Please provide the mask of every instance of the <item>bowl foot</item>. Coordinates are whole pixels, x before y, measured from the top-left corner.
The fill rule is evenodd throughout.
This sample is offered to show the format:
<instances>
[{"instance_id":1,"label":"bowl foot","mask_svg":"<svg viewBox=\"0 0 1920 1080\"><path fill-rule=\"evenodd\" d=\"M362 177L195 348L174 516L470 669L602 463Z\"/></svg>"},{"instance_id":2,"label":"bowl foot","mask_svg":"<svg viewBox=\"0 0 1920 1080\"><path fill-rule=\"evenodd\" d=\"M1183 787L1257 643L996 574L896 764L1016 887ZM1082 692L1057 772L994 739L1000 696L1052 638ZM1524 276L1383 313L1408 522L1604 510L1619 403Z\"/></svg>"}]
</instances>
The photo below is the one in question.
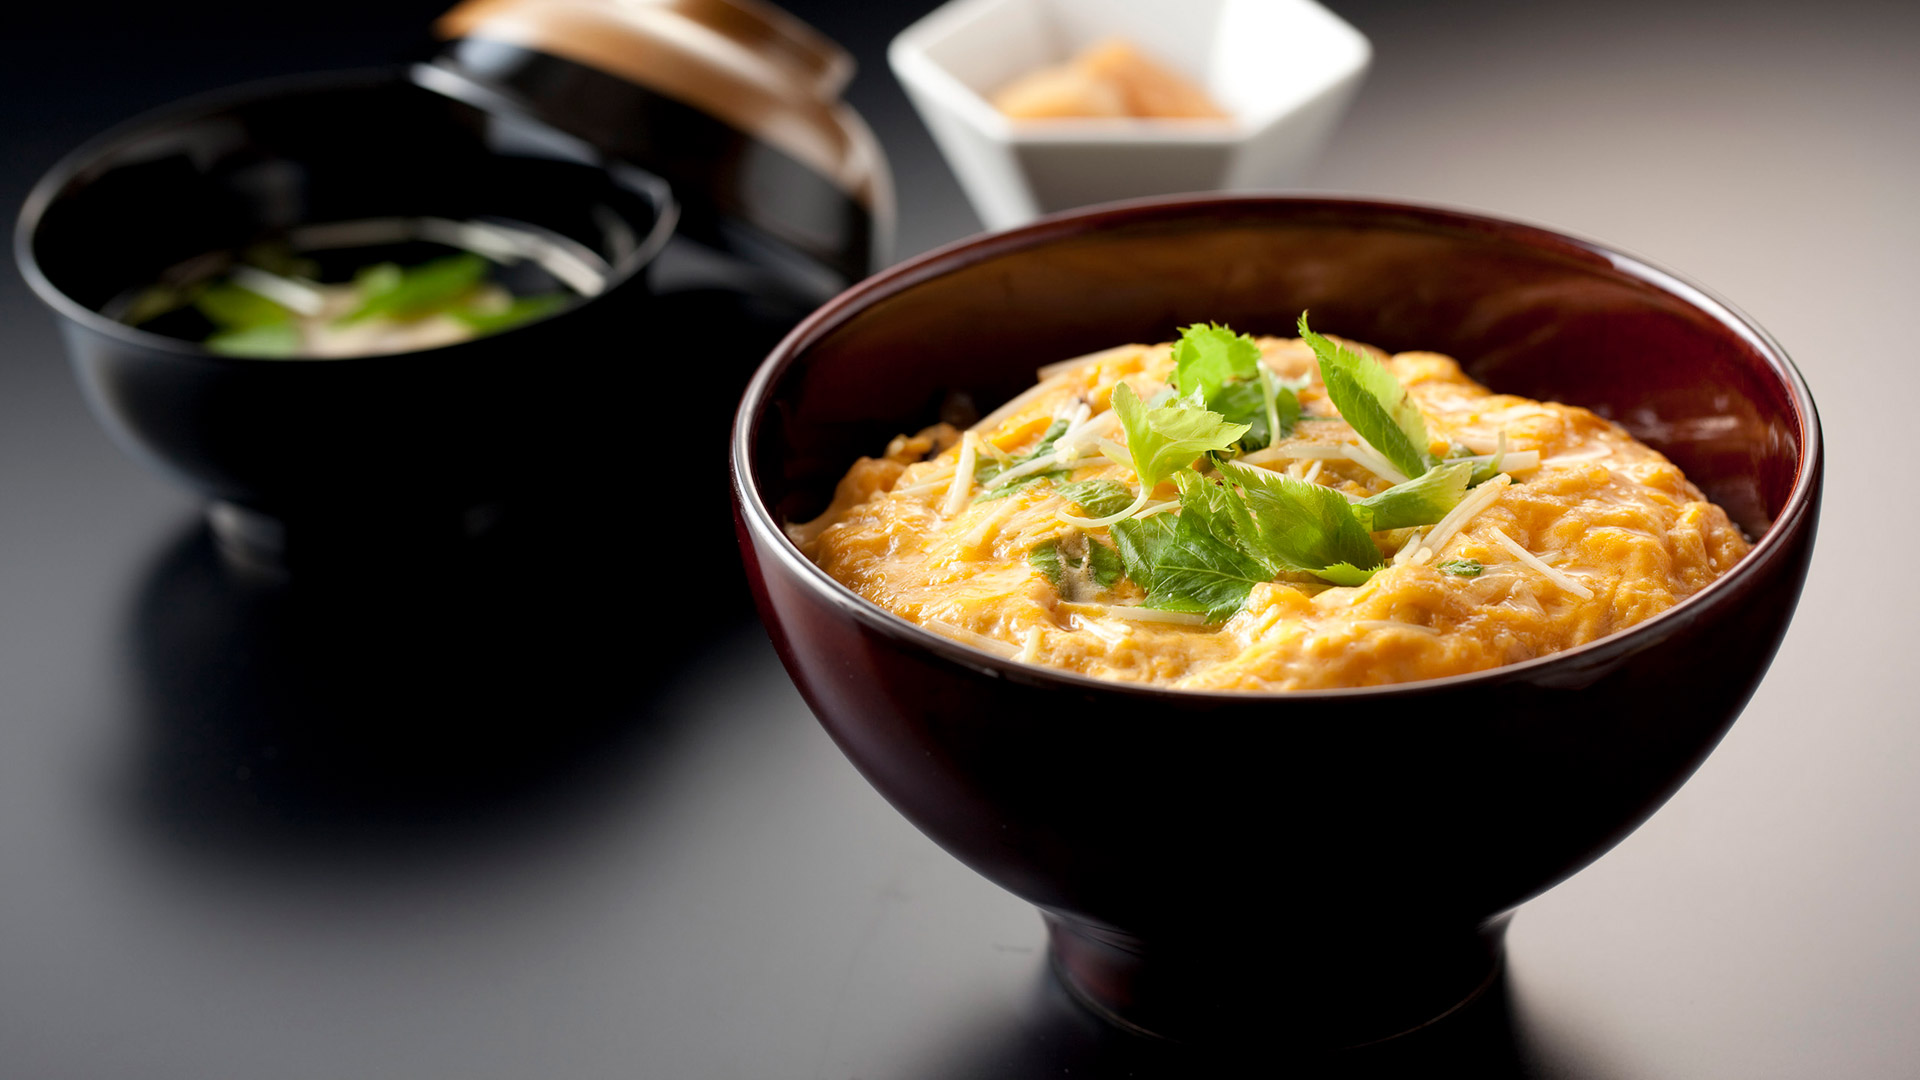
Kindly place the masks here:
<instances>
[{"instance_id":1,"label":"bowl foot","mask_svg":"<svg viewBox=\"0 0 1920 1080\"><path fill-rule=\"evenodd\" d=\"M1185 1043L1220 1044L1281 1041L1329 1051L1392 1039L1438 1021L1476 999L1495 983L1502 967L1504 934L1511 916L1502 916L1475 930L1342 936L1342 941L1289 942L1281 948L1251 947L1249 939L1225 939L1210 947L1169 946L1046 913L1053 969L1076 998L1097 1015L1133 1033Z\"/></svg>"},{"instance_id":2,"label":"bowl foot","mask_svg":"<svg viewBox=\"0 0 1920 1080\"><path fill-rule=\"evenodd\" d=\"M343 569L373 565L395 567L442 558L493 531L505 512L498 503L479 504L459 511L425 512L410 510L362 511L306 517L280 516L218 500L207 508L207 519L224 559L244 570L279 574L296 570Z\"/></svg>"}]
</instances>

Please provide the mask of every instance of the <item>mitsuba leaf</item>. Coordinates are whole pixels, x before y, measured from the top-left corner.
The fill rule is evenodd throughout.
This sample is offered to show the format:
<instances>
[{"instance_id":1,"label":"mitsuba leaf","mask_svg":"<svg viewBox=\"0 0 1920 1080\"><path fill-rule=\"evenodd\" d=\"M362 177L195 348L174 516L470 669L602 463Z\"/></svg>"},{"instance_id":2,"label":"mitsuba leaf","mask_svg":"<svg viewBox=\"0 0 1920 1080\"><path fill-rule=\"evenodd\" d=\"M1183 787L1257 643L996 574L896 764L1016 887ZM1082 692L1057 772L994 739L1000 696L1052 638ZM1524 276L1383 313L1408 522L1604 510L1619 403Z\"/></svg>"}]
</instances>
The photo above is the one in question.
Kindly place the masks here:
<instances>
[{"instance_id":1,"label":"mitsuba leaf","mask_svg":"<svg viewBox=\"0 0 1920 1080\"><path fill-rule=\"evenodd\" d=\"M379 264L356 273L354 284L361 294L361 304L338 321L344 324L378 316L401 319L419 318L448 308L462 301L486 276L490 267L489 260L476 254L464 253L435 260L404 270L392 264Z\"/></svg>"},{"instance_id":2,"label":"mitsuba leaf","mask_svg":"<svg viewBox=\"0 0 1920 1080\"><path fill-rule=\"evenodd\" d=\"M1211 407L1216 396L1230 380L1252 381L1258 378L1260 350L1252 338L1218 324L1204 325L1196 324L1183 329L1173 351L1175 364L1173 385L1183 397L1199 391L1199 398Z\"/></svg>"},{"instance_id":3,"label":"mitsuba leaf","mask_svg":"<svg viewBox=\"0 0 1920 1080\"><path fill-rule=\"evenodd\" d=\"M211 322L227 331L243 331L251 328L292 323L294 315L291 310L276 302L250 290L224 281L206 285L193 300L194 306Z\"/></svg>"},{"instance_id":4,"label":"mitsuba leaf","mask_svg":"<svg viewBox=\"0 0 1920 1080\"><path fill-rule=\"evenodd\" d=\"M1087 541L1089 554L1088 566L1097 585L1102 589L1110 589L1124 575L1124 567L1120 557L1115 549L1089 537Z\"/></svg>"},{"instance_id":5,"label":"mitsuba leaf","mask_svg":"<svg viewBox=\"0 0 1920 1080\"><path fill-rule=\"evenodd\" d=\"M1235 381L1223 385L1208 398L1206 407L1231 422L1248 424L1250 429L1241 443L1260 441L1262 446L1271 441L1266 430L1265 413L1265 400L1259 381Z\"/></svg>"},{"instance_id":6,"label":"mitsuba leaf","mask_svg":"<svg viewBox=\"0 0 1920 1080\"><path fill-rule=\"evenodd\" d=\"M362 267L355 272L352 283L364 304L392 293L400 287L405 280L406 273L397 263L383 262Z\"/></svg>"},{"instance_id":7,"label":"mitsuba leaf","mask_svg":"<svg viewBox=\"0 0 1920 1080\"><path fill-rule=\"evenodd\" d=\"M1064 600L1083 600L1112 588L1124 572L1122 560L1114 549L1080 533L1074 533L1061 540L1051 540L1035 547L1029 554L1029 562L1045 576Z\"/></svg>"},{"instance_id":8,"label":"mitsuba leaf","mask_svg":"<svg viewBox=\"0 0 1920 1080\"><path fill-rule=\"evenodd\" d=\"M1186 397L1175 398L1161 407L1149 408L1141 402L1130 386L1123 382L1115 386L1111 402L1126 432L1129 463L1148 490L1201 455L1228 449L1248 432L1249 425L1228 422L1217 413L1198 406Z\"/></svg>"},{"instance_id":9,"label":"mitsuba leaf","mask_svg":"<svg viewBox=\"0 0 1920 1080\"><path fill-rule=\"evenodd\" d=\"M1270 432L1270 442L1290 435L1301 413L1301 407L1295 388L1283 384L1279 377L1263 368L1261 376L1263 392L1272 394L1273 403L1265 418L1277 422L1277 430Z\"/></svg>"},{"instance_id":10,"label":"mitsuba leaf","mask_svg":"<svg viewBox=\"0 0 1920 1080\"><path fill-rule=\"evenodd\" d=\"M1210 535L1185 527L1175 520L1176 538L1158 569L1158 586L1143 602L1144 606L1167 610L1203 613L1210 622L1218 623L1232 616L1245 602L1253 586L1271 579L1264 569Z\"/></svg>"},{"instance_id":11,"label":"mitsuba leaf","mask_svg":"<svg viewBox=\"0 0 1920 1080\"><path fill-rule=\"evenodd\" d=\"M1208 407L1230 422L1247 424L1249 429L1236 445L1239 453L1248 453L1262 448L1291 433L1301 412L1298 397L1292 389L1279 385L1272 375L1263 371L1253 382L1228 382L1208 403ZM1270 387L1274 395L1274 408L1270 416L1266 401L1266 392ZM1270 420L1277 420L1279 428L1277 433L1271 430Z\"/></svg>"},{"instance_id":12,"label":"mitsuba leaf","mask_svg":"<svg viewBox=\"0 0 1920 1080\"><path fill-rule=\"evenodd\" d=\"M1340 414L1356 433L1410 479L1418 477L1437 461L1428 450L1428 434L1424 420L1405 388L1378 361L1335 343L1310 329L1305 311L1298 321L1298 332L1316 354L1328 396Z\"/></svg>"},{"instance_id":13,"label":"mitsuba leaf","mask_svg":"<svg viewBox=\"0 0 1920 1080\"><path fill-rule=\"evenodd\" d=\"M1056 484L1055 491L1064 498L1078 505L1087 516L1095 518L1107 517L1120 512L1132 504L1135 499L1134 493L1123 484L1109 479L1094 479Z\"/></svg>"},{"instance_id":14,"label":"mitsuba leaf","mask_svg":"<svg viewBox=\"0 0 1920 1080\"><path fill-rule=\"evenodd\" d=\"M302 345L302 338L298 328L290 323L263 324L217 332L205 340L204 345L209 351L226 356L279 359L291 358L298 355Z\"/></svg>"},{"instance_id":15,"label":"mitsuba leaf","mask_svg":"<svg viewBox=\"0 0 1920 1080\"><path fill-rule=\"evenodd\" d=\"M1183 329L1173 351L1175 362L1173 385L1180 396L1189 398L1232 423L1248 424L1249 430L1236 444L1240 453L1255 451L1290 433L1300 411L1296 394L1280 384L1260 362L1260 348L1249 335L1237 334L1224 325L1195 325ZM1274 409L1267 409L1269 391L1274 394Z\"/></svg>"},{"instance_id":16,"label":"mitsuba leaf","mask_svg":"<svg viewBox=\"0 0 1920 1080\"><path fill-rule=\"evenodd\" d=\"M1438 465L1422 475L1353 504L1353 513L1369 531L1383 531L1437 523L1463 498L1475 469L1472 461Z\"/></svg>"},{"instance_id":17,"label":"mitsuba leaf","mask_svg":"<svg viewBox=\"0 0 1920 1080\"><path fill-rule=\"evenodd\" d=\"M1202 614L1211 622L1222 622L1242 606L1253 586L1272 577L1260 565L1214 535L1200 515L1191 516L1184 510L1179 516L1164 514L1122 521L1111 530L1128 576L1148 591L1143 607Z\"/></svg>"},{"instance_id":18,"label":"mitsuba leaf","mask_svg":"<svg viewBox=\"0 0 1920 1080\"><path fill-rule=\"evenodd\" d=\"M1061 590L1063 582L1063 568L1057 541L1051 540L1038 545L1029 552L1029 564L1042 573L1057 592Z\"/></svg>"},{"instance_id":19,"label":"mitsuba leaf","mask_svg":"<svg viewBox=\"0 0 1920 1080\"><path fill-rule=\"evenodd\" d=\"M1182 520L1205 531L1216 539L1265 567L1256 545L1247 540L1257 531L1244 500L1219 477L1209 479L1191 470L1182 470L1173 477L1180 491Z\"/></svg>"},{"instance_id":20,"label":"mitsuba leaf","mask_svg":"<svg viewBox=\"0 0 1920 1080\"><path fill-rule=\"evenodd\" d=\"M1379 567L1364 569L1346 563L1339 563L1314 571L1316 575L1335 585L1353 587L1365 584Z\"/></svg>"},{"instance_id":21,"label":"mitsuba leaf","mask_svg":"<svg viewBox=\"0 0 1920 1080\"><path fill-rule=\"evenodd\" d=\"M1251 530L1241 544L1275 574L1290 571L1310 573L1337 584L1359 584L1384 563L1363 522L1358 519L1344 496L1333 489L1258 469L1222 461L1219 472L1243 495Z\"/></svg>"},{"instance_id":22,"label":"mitsuba leaf","mask_svg":"<svg viewBox=\"0 0 1920 1080\"><path fill-rule=\"evenodd\" d=\"M1366 529L1342 495L1331 489L1223 461L1216 478L1185 469L1173 474L1181 494L1181 513L1119 522L1111 530L1127 575L1149 593L1145 606L1205 614L1209 621L1220 622L1242 606L1253 586L1283 573L1310 573L1335 585L1363 585L1384 562Z\"/></svg>"},{"instance_id":23,"label":"mitsuba leaf","mask_svg":"<svg viewBox=\"0 0 1920 1080\"><path fill-rule=\"evenodd\" d=\"M1167 513L1149 517L1124 520L1112 526L1110 532L1121 559L1125 575L1150 594L1154 591L1158 582L1158 566L1173 544L1177 518Z\"/></svg>"}]
</instances>

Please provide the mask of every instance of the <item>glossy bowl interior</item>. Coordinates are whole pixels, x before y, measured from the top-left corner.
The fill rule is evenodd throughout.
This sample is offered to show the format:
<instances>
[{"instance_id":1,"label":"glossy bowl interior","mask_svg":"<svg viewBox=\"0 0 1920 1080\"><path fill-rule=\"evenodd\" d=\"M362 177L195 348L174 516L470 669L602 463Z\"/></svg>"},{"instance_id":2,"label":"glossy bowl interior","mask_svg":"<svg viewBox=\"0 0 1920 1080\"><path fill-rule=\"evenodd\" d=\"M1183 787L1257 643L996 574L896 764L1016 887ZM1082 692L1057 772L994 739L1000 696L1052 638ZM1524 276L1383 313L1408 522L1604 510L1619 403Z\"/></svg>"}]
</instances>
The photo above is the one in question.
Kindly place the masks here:
<instances>
[{"instance_id":1,"label":"glossy bowl interior","mask_svg":"<svg viewBox=\"0 0 1920 1080\"><path fill-rule=\"evenodd\" d=\"M138 118L77 151L40 182L21 215L15 251L29 282L58 315L71 358L97 417L127 451L226 506L228 520L386 531L411 518L459 529L518 488L567 471L566 438L632 377L637 342L647 340L650 299L642 272L674 231L675 207L665 185L649 173L608 162L586 145L522 116L483 110L417 85L407 69L272 81L227 91ZM604 287L558 315L485 338L408 353L330 359L266 360L218 356L196 344L119 323L101 311L184 261L281 237L297 226L415 217L500 221L547 236L600 265Z\"/></svg>"},{"instance_id":2,"label":"glossy bowl interior","mask_svg":"<svg viewBox=\"0 0 1920 1080\"><path fill-rule=\"evenodd\" d=\"M812 316L764 363L738 413L733 453L735 499L750 579L777 650L815 714L866 777L923 831L988 877L1042 907L1068 984L1103 1011L1143 1030L1201 1039L1281 1029L1305 1040L1348 1044L1429 1020L1485 982L1509 910L1599 856L1654 811L1699 764L1749 698L1776 649L1803 582L1818 510L1822 454L1814 405L1783 352L1750 321L1700 290L1627 255L1538 228L1450 211L1359 200L1192 197L1100 208L961 243L868 280ZM928 422L955 392L987 409L1030 385L1038 365L1124 342L1165 340L1186 323L1217 319L1249 333L1286 335L1303 308L1318 328L1392 349L1445 351L1494 389L1587 406L1618 421L1673 459L1758 542L1735 571L1664 614L1598 643L1487 673L1373 689L1262 695L1184 692L1109 683L1004 661L905 623L832 582L785 539L780 524L817 515L852 459Z\"/></svg>"}]
</instances>

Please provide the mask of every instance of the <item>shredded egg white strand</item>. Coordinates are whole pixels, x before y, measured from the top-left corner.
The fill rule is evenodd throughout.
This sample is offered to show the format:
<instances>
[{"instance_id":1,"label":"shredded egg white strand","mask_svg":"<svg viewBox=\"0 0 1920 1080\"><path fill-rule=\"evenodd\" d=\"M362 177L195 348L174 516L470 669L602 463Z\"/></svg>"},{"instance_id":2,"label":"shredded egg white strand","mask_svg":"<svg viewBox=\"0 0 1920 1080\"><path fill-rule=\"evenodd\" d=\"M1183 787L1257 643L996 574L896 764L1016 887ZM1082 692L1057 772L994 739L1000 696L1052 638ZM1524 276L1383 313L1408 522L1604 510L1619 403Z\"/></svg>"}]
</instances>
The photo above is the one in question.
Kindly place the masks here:
<instances>
[{"instance_id":1,"label":"shredded egg white strand","mask_svg":"<svg viewBox=\"0 0 1920 1080\"><path fill-rule=\"evenodd\" d=\"M1451 459L1455 461L1470 461L1477 465L1497 461L1497 467L1503 472L1510 474L1537 468L1542 464L1539 451L1509 451L1502 457L1498 455L1481 455L1467 458Z\"/></svg>"},{"instance_id":2,"label":"shredded egg white strand","mask_svg":"<svg viewBox=\"0 0 1920 1080\"><path fill-rule=\"evenodd\" d=\"M963 549L977 550L985 546L991 534L995 533L1000 529L1019 507L1018 497L1006 499L991 513L985 516L968 534L963 543Z\"/></svg>"},{"instance_id":3,"label":"shredded egg white strand","mask_svg":"<svg viewBox=\"0 0 1920 1080\"><path fill-rule=\"evenodd\" d=\"M977 445L978 437L972 430L963 434L959 457L949 490L942 507L942 516L953 517L963 509L971 489L977 461Z\"/></svg>"},{"instance_id":4,"label":"shredded egg white strand","mask_svg":"<svg viewBox=\"0 0 1920 1080\"><path fill-rule=\"evenodd\" d=\"M1503 473L1488 480L1472 491L1433 527L1427 535L1425 544L1435 554L1442 552L1447 544L1478 514L1496 501L1500 495L1511 483L1511 477Z\"/></svg>"},{"instance_id":5,"label":"shredded egg white strand","mask_svg":"<svg viewBox=\"0 0 1920 1080\"><path fill-rule=\"evenodd\" d=\"M1496 526L1488 530L1496 542L1563 590L1584 600L1593 598L1595 594L1592 590L1561 571L1551 566L1519 544Z\"/></svg>"},{"instance_id":6,"label":"shredded egg white strand","mask_svg":"<svg viewBox=\"0 0 1920 1080\"><path fill-rule=\"evenodd\" d=\"M1405 565L1413 561L1422 549L1423 535L1415 533L1407 542L1393 557L1392 565L1397 566Z\"/></svg>"},{"instance_id":7,"label":"shredded egg white strand","mask_svg":"<svg viewBox=\"0 0 1920 1080\"><path fill-rule=\"evenodd\" d=\"M1408 478L1371 447L1360 444L1345 444L1341 449L1346 458L1358 464L1393 484L1407 483Z\"/></svg>"},{"instance_id":8,"label":"shredded egg white strand","mask_svg":"<svg viewBox=\"0 0 1920 1080\"><path fill-rule=\"evenodd\" d=\"M1042 627L1035 626L1028 629L1024 635L1023 644L1017 657L1022 663L1037 664L1042 637Z\"/></svg>"},{"instance_id":9,"label":"shredded egg white strand","mask_svg":"<svg viewBox=\"0 0 1920 1080\"><path fill-rule=\"evenodd\" d=\"M1076 454L1064 446L1088 421L1092 407L1085 402L1076 400L1070 403L1071 407L1055 411L1054 419L1067 421L1067 428L1055 442L1050 451L1021 465L1001 472L984 485L987 490L997 489L1021 478L1068 464L1075 458Z\"/></svg>"},{"instance_id":10,"label":"shredded egg white strand","mask_svg":"<svg viewBox=\"0 0 1920 1080\"><path fill-rule=\"evenodd\" d=\"M955 473L943 473L911 485L892 488L890 493L906 495L919 494L950 486L955 477Z\"/></svg>"},{"instance_id":11,"label":"shredded egg white strand","mask_svg":"<svg viewBox=\"0 0 1920 1080\"><path fill-rule=\"evenodd\" d=\"M1084 630L1101 639L1110 648L1119 646L1131 638L1131 629L1123 625L1118 625L1109 620L1078 614L1072 614L1069 619L1069 628L1075 630Z\"/></svg>"},{"instance_id":12,"label":"shredded egg white strand","mask_svg":"<svg viewBox=\"0 0 1920 1080\"><path fill-rule=\"evenodd\" d=\"M1057 467L1059 463L1057 452L1050 452L1045 455L999 473L984 485L985 490L996 490L1016 480Z\"/></svg>"},{"instance_id":13,"label":"shredded egg white strand","mask_svg":"<svg viewBox=\"0 0 1920 1080\"><path fill-rule=\"evenodd\" d=\"M1111 410L1093 416L1083 424L1071 429L1055 444L1056 452L1068 454L1075 458L1083 454L1086 448L1117 430L1119 426L1119 415Z\"/></svg>"}]
</instances>

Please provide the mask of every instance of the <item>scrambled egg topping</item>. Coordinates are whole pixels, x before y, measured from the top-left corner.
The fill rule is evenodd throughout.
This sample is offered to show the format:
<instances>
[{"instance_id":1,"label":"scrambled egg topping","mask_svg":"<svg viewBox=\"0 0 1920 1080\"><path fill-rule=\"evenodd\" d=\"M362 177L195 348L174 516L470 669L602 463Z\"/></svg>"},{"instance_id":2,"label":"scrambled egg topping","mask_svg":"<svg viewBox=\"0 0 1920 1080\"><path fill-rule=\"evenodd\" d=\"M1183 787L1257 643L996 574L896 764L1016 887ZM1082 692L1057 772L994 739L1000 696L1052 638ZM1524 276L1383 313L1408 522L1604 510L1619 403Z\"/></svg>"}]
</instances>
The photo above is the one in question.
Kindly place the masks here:
<instances>
[{"instance_id":1,"label":"scrambled egg topping","mask_svg":"<svg viewBox=\"0 0 1920 1080\"><path fill-rule=\"evenodd\" d=\"M1029 560L1034 548L1058 540L1062 550L1109 538L1105 528L1083 531L1057 517L1080 512L1044 480L1001 498L983 500L961 458L1009 460L1038 443L1053 420L1083 406L1098 423L1119 381L1148 398L1172 377L1170 345L1121 347L1044 370L1042 382L973 427L971 439L945 424L893 440L883 456L857 461L820 519L788 528L806 555L854 592L907 620L1006 657L1102 678L1197 690L1279 691L1391 684L1483 670L1577 646L1645 620L1705 587L1750 550L1739 529L1663 456L1589 410L1492 393L1464 376L1455 360L1431 352L1378 356L1409 392L1426 418L1436 454L1456 443L1482 455L1506 448L1502 475L1468 494L1470 518L1432 528L1375 533L1388 564L1363 585L1351 588L1287 577L1256 586L1240 611L1220 625L1138 607L1145 593L1125 577L1097 591L1084 579L1062 590ZM1304 412L1290 436L1239 460L1364 498L1393 485L1327 399L1312 351L1299 340L1259 340L1263 363L1280 376L1309 380L1298 394ZM1073 468L1072 481L1103 477L1135 484L1133 471L1096 455ZM1178 511L1171 483L1161 485L1145 513ZM1441 566L1476 559L1482 570L1462 577Z\"/></svg>"}]
</instances>

